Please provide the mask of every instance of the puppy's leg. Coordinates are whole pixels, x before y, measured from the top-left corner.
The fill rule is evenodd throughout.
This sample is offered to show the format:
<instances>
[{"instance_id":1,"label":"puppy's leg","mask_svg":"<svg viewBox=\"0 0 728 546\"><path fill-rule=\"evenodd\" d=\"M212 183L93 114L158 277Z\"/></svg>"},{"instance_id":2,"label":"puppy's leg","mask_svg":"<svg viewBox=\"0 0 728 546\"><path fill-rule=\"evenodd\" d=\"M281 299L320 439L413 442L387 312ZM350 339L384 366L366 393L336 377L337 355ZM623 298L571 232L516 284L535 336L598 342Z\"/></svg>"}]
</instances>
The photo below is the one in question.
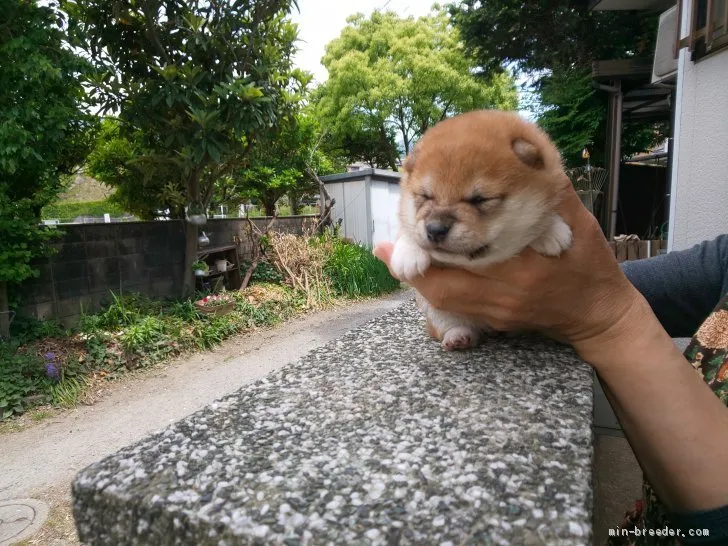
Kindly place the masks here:
<instances>
[{"instance_id":1,"label":"puppy's leg","mask_svg":"<svg viewBox=\"0 0 728 546\"><path fill-rule=\"evenodd\" d=\"M469 349L478 345L482 335L486 330L458 316L443 312L432 307L427 302L418 292L416 298L418 305L425 315L427 331L430 336L440 341L443 348L448 351Z\"/></svg>"},{"instance_id":2,"label":"puppy's leg","mask_svg":"<svg viewBox=\"0 0 728 546\"><path fill-rule=\"evenodd\" d=\"M407 234L404 234L397 239L395 244L390 264L393 273L402 281L406 282L424 274L431 264L431 259L429 254L424 250Z\"/></svg>"},{"instance_id":3,"label":"puppy's leg","mask_svg":"<svg viewBox=\"0 0 728 546\"><path fill-rule=\"evenodd\" d=\"M548 256L557 256L570 247L572 242L573 236L571 229L559 215L554 214L546 231L530 245L535 250L541 254Z\"/></svg>"},{"instance_id":4,"label":"puppy's leg","mask_svg":"<svg viewBox=\"0 0 728 546\"><path fill-rule=\"evenodd\" d=\"M475 325L459 317L445 313L441 311L430 308L428 313L430 321L440 334L440 339L443 349L448 351L469 349L475 347L479 344L481 336L481 329Z\"/></svg>"}]
</instances>

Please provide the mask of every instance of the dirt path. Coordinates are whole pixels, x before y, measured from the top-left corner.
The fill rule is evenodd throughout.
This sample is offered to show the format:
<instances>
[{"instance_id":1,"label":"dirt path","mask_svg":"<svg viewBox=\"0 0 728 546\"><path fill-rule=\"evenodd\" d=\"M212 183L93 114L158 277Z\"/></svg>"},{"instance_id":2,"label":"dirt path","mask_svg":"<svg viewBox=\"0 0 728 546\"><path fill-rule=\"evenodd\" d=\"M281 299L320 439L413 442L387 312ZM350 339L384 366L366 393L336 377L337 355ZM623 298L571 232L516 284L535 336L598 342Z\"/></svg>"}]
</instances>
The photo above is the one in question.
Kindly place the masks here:
<instances>
[{"instance_id":1,"label":"dirt path","mask_svg":"<svg viewBox=\"0 0 728 546\"><path fill-rule=\"evenodd\" d=\"M277 328L259 331L230 340L214 351L198 354L172 363L142 378L127 380L113 386L110 393L95 405L79 408L16 433L0 435L0 500L25 497L37 498L51 505L49 523L53 523L54 507L66 502L71 481L80 469L195 411L282 366L393 308L412 296L409 292L403 291L387 298L359 303L347 307L314 314L292 320ZM47 542L28 542L36 544L67 544L57 534ZM67 519L68 515L63 509L55 518Z\"/></svg>"}]
</instances>

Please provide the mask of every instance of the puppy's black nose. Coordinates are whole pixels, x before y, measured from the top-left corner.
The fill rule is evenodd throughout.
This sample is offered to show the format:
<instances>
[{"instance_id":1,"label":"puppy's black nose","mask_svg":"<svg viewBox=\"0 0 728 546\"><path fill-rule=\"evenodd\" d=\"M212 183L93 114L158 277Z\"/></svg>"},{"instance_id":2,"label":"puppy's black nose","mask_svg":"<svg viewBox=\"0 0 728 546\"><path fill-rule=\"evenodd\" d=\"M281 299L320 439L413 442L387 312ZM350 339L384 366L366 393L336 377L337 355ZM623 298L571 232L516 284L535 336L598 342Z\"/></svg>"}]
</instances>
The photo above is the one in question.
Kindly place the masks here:
<instances>
[{"instance_id":1,"label":"puppy's black nose","mask_svg":"<svg viewBox=\"0 0 728 546\"><path fill-rule=\"evenodd\" d=\"M428 238L431 242L438 243L443 241L446 237L449 231L451 226L440 222L431 222L426 224L426 229Z\"/></svg>"}]
</instances>

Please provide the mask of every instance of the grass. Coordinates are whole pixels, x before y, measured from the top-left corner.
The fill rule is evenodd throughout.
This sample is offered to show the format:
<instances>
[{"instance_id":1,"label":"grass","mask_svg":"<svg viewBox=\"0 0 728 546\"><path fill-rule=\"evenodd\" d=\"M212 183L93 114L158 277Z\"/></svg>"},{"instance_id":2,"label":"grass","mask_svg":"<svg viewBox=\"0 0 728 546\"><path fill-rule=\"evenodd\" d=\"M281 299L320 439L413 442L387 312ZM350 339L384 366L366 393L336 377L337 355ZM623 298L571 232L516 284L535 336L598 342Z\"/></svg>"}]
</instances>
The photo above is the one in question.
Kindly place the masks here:
<instances>
[{"instance_id":1,"label":"grass","mask_svg":"<svg viewBox=\"0 0 728 546\"><path fill-rule=\"evenodd\" d=\"M37 410L30 412L29 416L32 422L40 422L47 419L52 416L53 416L53 412L49 410Z\"/></svg>"},{"instance_id":2,"label":"grass","mask_svg":"<svg viewBox=\"0 0 728 546\"><path fill-rule=\"evenodd\" d=\"M299 215L313 215L318 214L316 207L307 205L299 208ZM265 211L261 209L257 208L249 209L248 215L251 217L265 217ZM278 207L278 214L282 217L287 216L291 216L291 210L290 206L284 205Z\"/></svg>"},{"instance_id":3,"label":"grass","mask_svg":"<svg viewBox=\"0 0 728 546\"><path fill-rule=\"evenodd\" d=\"M333 250L325 266L325 271L330 279L336 292L351 298L373 296L393 291L400 287L400 283L391 276L385 264L379 260L369 251L363 247L345 242L340 239L335 239L333 246Z\"/></svg>"},{"instance_id":4,"label":"grass","mask_svg":"<svg viewBox=\"0 0 728 546\"><path fill-rule=\"evenodd\" d=\"M44 406L47 410L30 413L30 421L41 421L50 410L72 408L81 403L90 403L102 383L118 378L132 371L156 365L184 353L209 350L231 337L259 327L275 326L300 313L333 305L338 301L377 296L392 292L399 287L386 268L367 248L349 243L329 234L323 236L275 234L270 237L271 251L278 259L260 265L253 278L254 283L243 291L229 292L235 304L230 313L215 316L198 312L193 300L175 301L157 301L138 295L113 296L113 302L101 312L84 315L74 330L64 330L53 323L19 319L14 321L11 341L0 343L0 421L10 422L25 413ZM0 432L16 430L11 426L1 423Z\"/></svg>"},{"instance_id":5,"label":"grass","mask_svg":"<svg viewBox=\"0 0 728 546\"><path fill-rule=\"evenodd\" d=\"M107 213L114 217L119 217L124 215L125 211L118 206L108 200L99 201L58 203L44 207L42 214L42 219L49 219L72 220L80 216L87 216L100 217Z\"/></svg>"}]
</instances>

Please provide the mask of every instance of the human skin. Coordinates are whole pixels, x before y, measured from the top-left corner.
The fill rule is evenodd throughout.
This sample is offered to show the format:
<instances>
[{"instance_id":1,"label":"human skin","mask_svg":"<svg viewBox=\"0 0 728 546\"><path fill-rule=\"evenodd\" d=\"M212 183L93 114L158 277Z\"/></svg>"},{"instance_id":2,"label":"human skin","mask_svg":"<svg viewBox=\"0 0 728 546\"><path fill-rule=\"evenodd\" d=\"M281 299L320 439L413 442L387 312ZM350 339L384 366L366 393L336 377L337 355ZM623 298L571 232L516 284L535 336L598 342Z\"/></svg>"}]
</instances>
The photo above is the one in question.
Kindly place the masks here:
<instances>
[{"instance_id":1,"label":"human skin","mask_svg":"<svg viewBox=\"0 0 728 546\"><path fill-rule=\"evenodd\" d=\"M637 459L656 493L669 510L680 514L728 506L728 410L693 369L656 318L646 300L625 277L596 220L584 207L570 184L562 189L563 198L559 211L574 233L572 247L557 258L544 257L529 249L507 262L479 270L429 268L424 275L410 282L436 309L464 315L500 331L538 331L573 347L581 357L595 369ZM394 244L383 243L375 247L373 254L389 266Z\"/></svg>"}]
</instances>

